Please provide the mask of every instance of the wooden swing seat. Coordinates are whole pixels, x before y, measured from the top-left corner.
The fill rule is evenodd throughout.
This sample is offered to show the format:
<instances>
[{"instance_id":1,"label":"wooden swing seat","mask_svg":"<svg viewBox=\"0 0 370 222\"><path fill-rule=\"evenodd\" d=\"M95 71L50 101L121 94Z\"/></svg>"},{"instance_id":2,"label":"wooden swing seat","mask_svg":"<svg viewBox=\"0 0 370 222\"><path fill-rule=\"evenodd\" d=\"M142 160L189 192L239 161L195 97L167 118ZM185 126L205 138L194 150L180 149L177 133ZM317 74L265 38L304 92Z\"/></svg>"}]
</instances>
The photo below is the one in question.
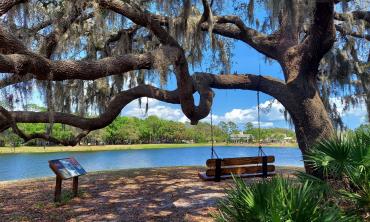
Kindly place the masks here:
<instances>
[{"instance_id":1,"label":"wooden swing seat","mask_svg":"<svg viewBox=\"0 0 370 222\"><path fill-rule=\"evenodd\" d=\"M208 159L206 163L207 168L205 172L199 172L198 174L200 178L207 181L212 180L218 181L222 179L227 179L232 178L232 175L245 178L246 177L266 177L275 175L275 166L267 163L274 163L276 157L272 156L256 156L254 157L242 157L234 158L212 159Z\"/></svg>"}]
</instances>

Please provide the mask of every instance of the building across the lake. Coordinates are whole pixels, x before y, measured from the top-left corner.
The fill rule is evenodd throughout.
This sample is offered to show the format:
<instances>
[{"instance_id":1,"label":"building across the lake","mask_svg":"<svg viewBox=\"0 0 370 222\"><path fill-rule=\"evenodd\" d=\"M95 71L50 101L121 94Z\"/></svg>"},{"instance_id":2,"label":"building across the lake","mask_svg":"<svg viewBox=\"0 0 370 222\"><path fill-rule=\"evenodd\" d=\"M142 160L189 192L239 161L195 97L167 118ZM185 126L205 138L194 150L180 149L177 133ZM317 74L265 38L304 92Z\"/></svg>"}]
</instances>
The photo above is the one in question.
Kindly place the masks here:
<instances>
[{"instance_id":1,"label":"building across the lake","mask_svg":"<svg viewBox=\"0 0 370 222\"><path fill-rule=\"evenodd\" d=\"M242 132L237 133L239 134L231 134L230 137L231 142L236 143L248 142L252 142L253 139L254 141L254 136L250 134L245 134Z\"/></svg>"}]
</instances>

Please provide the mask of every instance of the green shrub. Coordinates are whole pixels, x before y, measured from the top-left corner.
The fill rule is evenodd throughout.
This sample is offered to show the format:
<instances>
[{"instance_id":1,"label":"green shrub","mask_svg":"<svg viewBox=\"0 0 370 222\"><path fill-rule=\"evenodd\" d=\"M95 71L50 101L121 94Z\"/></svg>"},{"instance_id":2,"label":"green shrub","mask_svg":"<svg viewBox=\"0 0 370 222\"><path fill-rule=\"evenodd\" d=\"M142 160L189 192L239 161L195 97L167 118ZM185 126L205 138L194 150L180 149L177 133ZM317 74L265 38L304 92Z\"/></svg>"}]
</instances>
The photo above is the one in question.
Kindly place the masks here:
<instances>
[{"instance_id":1,"label":"green shrub","mask_svg":"<svg viewBox=\"0 0 370 222\"><path fill-rule=\"evenodd\" d=\"M370 170L370 132L367 130L360 130L352 134L350 134L345 137L331 139L320 142L314 147L306 157L307 163L317 170L322 172L324 176L324 180L318 183L326 183L330 186L335 187L337 193L350 200L354 201L357 206L355 209L362 211L362 213L369 214L370 204L370 182L369 178ZM306 180L317 183L321 179L311 177L311 179L301 173L300 177Z\"/></svg>"},{"instance_id":2,"label":"green shrub","mask_svg":"<svg viewBox=\"0 0 370 222\"><path fill-rule=\"evenodd\" d=\"M356 221L356 217L346 215L337 207L325 199L322 191L309 182L301 183L279 177L252 184L248 186L242 179L234 179L235 183L235 187L229 190L226 197L219 202L219 212L213 216L218 221L245 221L262 222L269 221L276 222L285 221L294 221L298 222L305 221L317 222L332 221Z\"/></svg>"}]
</instances>

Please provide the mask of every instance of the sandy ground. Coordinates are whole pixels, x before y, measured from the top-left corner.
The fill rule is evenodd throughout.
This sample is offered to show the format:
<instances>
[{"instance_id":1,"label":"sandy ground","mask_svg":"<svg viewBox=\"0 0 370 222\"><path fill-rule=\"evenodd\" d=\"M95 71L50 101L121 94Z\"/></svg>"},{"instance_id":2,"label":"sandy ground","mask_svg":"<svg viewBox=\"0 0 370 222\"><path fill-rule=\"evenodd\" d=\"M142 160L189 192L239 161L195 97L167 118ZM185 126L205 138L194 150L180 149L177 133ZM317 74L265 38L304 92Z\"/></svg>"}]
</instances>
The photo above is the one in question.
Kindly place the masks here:
<instances>
[{"instance_id":1,"label":"sandy ground","mask_svg":"<svg viewBox=\"0 0 370 222\"><path fill-rule=\"evenodd\" d=\"M201 181L196 174L202 168L192 167L178 167L172 168L138 169L91 173L80 178L80 197L70 198L72 184L70 180L63 181L63 196L61 204L54 204L53 195L55 182L53 178L12 182L0 182L0 221L131 221L212 221L210 214L216 212L215 208L217 201L225 195L225 189L231 185L231 180L218 183ZM277 169L277 172L286 175L294 172L293 168ZM245 179L249 182L258 179Z\"/></svg>"}]
</instances>

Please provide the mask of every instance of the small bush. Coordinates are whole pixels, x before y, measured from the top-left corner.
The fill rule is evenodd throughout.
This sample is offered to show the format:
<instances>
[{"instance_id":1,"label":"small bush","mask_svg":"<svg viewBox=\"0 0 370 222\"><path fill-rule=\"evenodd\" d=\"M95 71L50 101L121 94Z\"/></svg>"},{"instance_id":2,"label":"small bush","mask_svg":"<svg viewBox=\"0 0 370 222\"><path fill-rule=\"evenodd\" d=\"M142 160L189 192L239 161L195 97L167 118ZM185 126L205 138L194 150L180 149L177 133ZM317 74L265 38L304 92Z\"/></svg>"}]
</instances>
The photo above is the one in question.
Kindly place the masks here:
<instances>
[{"instance_id":1,"label":"small bush","mask_svg":"<svg viewBox=\"0 0 370 222\"><path fill-rule=\"evenodd\" d=\"M272 221L277 222L284 221L294 221L298 222L305 221L317 222L332 221L340 222L341 221L356 221L356 217L346 215L336 206L324 198L323 192L309 182L301 183L279 177L253 184L248 186L242 179L234 179L235 183L235 187L229 190L225 199L221 200L219 206L219 212L214 216L217 221L248 221L259 222Z\"/></svg>"},{"instance_id":2,"label":"small bush","mask_svg":"<svg viewBox=\"0 0 370 222\"><path fill-rule=\"evenodd\" d=\"M332 139L323 141L314 146L311 152L306 157L307 163L317 170L323 173L323 180L316 178L313 179L301 174L300 177L316 183L325 183L329 186L334 188L335 191L347 200L354 201L356 207L352 210L358 210L361 214L369 216L370 202L370 182L369 178L370 172L370 130L360 130L352 134L350 134L345 137Z\"/></svg>"}]
</instances>

